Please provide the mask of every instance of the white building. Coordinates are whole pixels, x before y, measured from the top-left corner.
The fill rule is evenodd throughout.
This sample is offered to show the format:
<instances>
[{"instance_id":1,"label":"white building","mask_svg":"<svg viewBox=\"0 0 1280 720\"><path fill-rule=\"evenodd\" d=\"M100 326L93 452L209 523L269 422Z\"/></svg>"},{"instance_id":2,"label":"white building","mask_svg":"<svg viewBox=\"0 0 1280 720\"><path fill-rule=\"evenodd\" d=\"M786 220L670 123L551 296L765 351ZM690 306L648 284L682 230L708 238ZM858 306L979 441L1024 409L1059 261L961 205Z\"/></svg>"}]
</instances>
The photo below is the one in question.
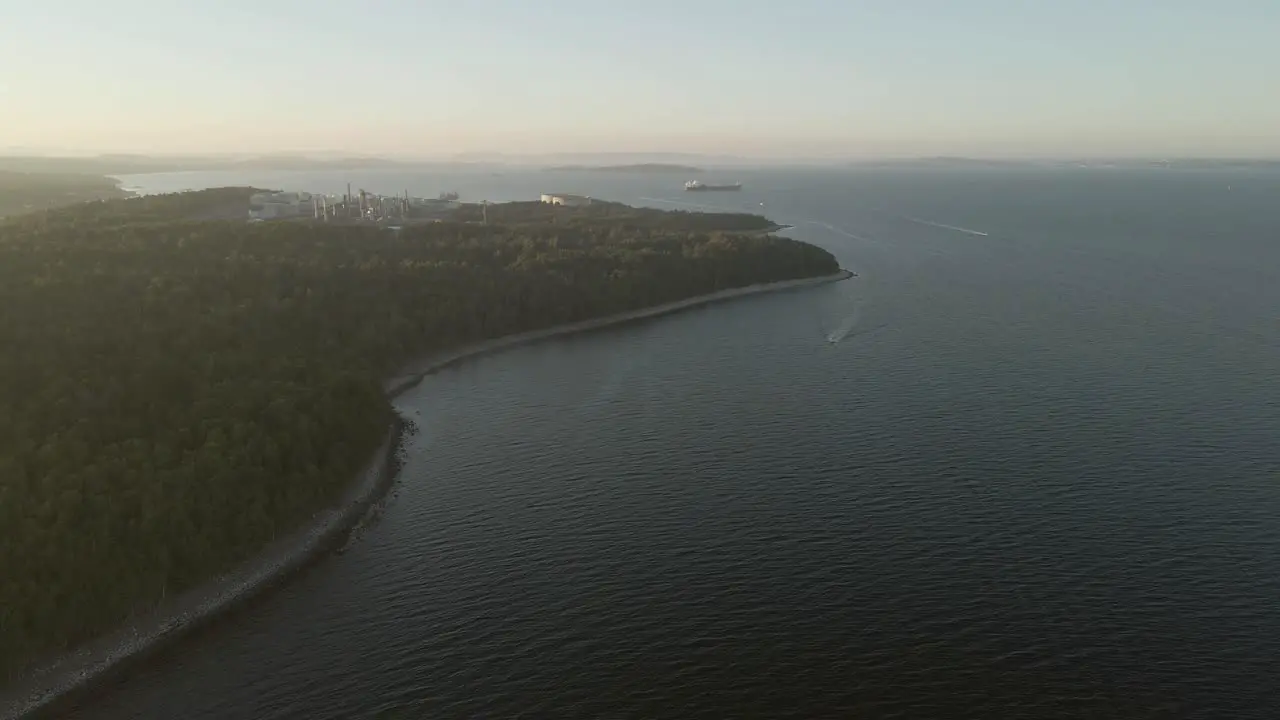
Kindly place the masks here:
<instances>
[{"instance_id":1,"label":"white building","mask_svg":"<svg viewBox=\"0 0 1280 720\"><path fill-rule=\"evenodd\" d=\"M543 194L539 197L541 202L547 204L573 207L591 205L591 197L585 196L561 193L554 193L552 194Z\"/></svg>"}]
</instances>

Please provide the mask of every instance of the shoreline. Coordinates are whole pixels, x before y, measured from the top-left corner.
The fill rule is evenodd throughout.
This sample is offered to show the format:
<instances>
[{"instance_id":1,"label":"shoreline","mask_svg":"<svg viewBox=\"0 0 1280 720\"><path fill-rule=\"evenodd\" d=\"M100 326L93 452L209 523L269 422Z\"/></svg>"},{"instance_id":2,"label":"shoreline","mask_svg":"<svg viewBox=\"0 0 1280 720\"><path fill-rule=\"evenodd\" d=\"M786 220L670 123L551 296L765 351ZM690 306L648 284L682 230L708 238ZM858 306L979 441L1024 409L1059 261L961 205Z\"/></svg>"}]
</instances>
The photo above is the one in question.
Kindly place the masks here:
<instances>
[{"instance_id":1,"label":"shoreline","mask_svg":"<svg viewBox=\"0 0 1280 720\"><path fill-rule=\"evenodd\" d=\"M26 671L0 698L0 720L18 720L47 711L58 704L92 690L99 683L128 668L258 596L304 569L311 561L340 546L345 537L389 486L395 477L394 461L405 422L397 416L371 459L335 506L315 512L308 523L268 544L259 553L236 568L184 592L127 622L121 627L47 663Z\"/></svg>"},{"instance_id":2,"label":"shoreline","mask_svg":"<svg viewBox=\"0 0 1280 720\"><path fill-rule=\"evenodd\" d=\"M770 227L758 230L755 230L733 233L739 235L744 235L754 237L760 237L767 236L783 232L794 228L794 225L776 224Z\"/></svg>"},{"instance_id":3,"label":"shoreline","mask_svg":"<svg viewBox=\"0 0 1280 720\"><path fill-rule=\"evenodd\" d=\"M115 184L116 190L122 194L121 199L130 199L143 196L138 188L125 187L124 180L118 176L106 175L105 178L111 181Z\"/></svg>"},{"instance_id":4,"label":"shoreline","mask_svg":"<svg viewBox=\"0 0 1280 720\"><path fill-rule=\"evenodd\" d=\"M510 335L470 345L455 351L433 356L409 363L386 382L384 389L388 396L393 399L414 387L426 376L464 361L544 339L571 335L656 317L745 296L809 287L846 280L857 275L853 272L842 269L835 274L752 285L715 292L594 319L553 326L548 328Z\"/></svg>"},{"instance_id":5,"label":"shoreline","mask_svg":"<svg viewBox=\"0 0 1280 720\"><path fill-rule=\"evenodd\" d=\"M398 472L395 461L406 425L398 413L382 442L350 488L333 507L316 512L309 523L267 545L257 555L235 569L195 587L129 621L117 629L51 661L20 674L13 686L0 694L0 720L16 720L36 714L93 689L98 683L141 661L270 589L339 547L393 484ZM856 275L844 269L834 274L739 287L598 318L500 337L408 363L383 385L389 401L418 385L426 376L470 359L548 338L566 336L660 316L740 297L815 286L844 280Z\"/></svg>"}]
</instances>

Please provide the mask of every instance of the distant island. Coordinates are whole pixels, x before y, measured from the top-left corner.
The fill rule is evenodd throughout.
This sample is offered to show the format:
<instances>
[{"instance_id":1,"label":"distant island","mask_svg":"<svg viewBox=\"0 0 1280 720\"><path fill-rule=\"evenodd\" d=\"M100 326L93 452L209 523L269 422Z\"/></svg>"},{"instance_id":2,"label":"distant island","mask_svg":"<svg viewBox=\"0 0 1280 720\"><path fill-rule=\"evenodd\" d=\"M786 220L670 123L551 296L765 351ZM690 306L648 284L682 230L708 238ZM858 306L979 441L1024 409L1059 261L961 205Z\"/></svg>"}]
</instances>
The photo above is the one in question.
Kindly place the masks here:
<instances>
[{"instance_id":1,"label":"distant island","mask_svg":"<svg viewBox=\"0 0 1280 720\"><path fill-rule=\"evenodd\" d=\"M846 166L852 168L908 168L953 169L1144 169L1195 170L1255 169L1280 169L1280 160L1263 158L1254 159L1232 158L1177 158L1169 159L1133 158L1013 159L940 156L933 157L886 159L850 161Z\"/></svg>"},{"instance_id":2,"label":"distant island","mask_svg":"<svg viewBox=\"0 0 1280 720\"><path fill-rule=\"evenodd\" d=\"M0 375L8 388L0 397L0 496L0 608L0 677L13 679L160 607L255 559L264 548L338 507L398 422L387 396L389 380L412 362L456 353L497 338L586 322L756 286L837 276L838 261L822 248L766 234L776 223L757 215L662 211L597 201L580 208L531 202L465 206L438 222L396 228L305 220L254 223L212 218L234 204L246 209L257 188L234 187L77 204L0 219L0 292L12 312L0 326Z\"/></svg>"},{"instance_id":3,"label":"distant island","mask_svg":"<svg viewBox=\"0 0 1280 720\"><path fill-rule=\"evenodd\" d=\"M684 165L664 163L642 163L638 164L614 165L593 166L589 165L563 165L548 167L548 171L581 171L642 174L665 174L670 173L693 174L704 172L702 168Z\"/></svg>"},{"instance_id":4,"label":"distant island","mask_svg":"<svg viewBox=\"0 0 1280 720\"><path fill-rule=\"evenodd\" d=\"M521 166L545 167L566 165L587 166L625 165L652 163L709 166L756 165L759 161L751 158L724 154L649 151L617 152L562 152L540 153L474 152L455 153L448 160L467 163L494 163Z\"/></svg>"}]
</instances>

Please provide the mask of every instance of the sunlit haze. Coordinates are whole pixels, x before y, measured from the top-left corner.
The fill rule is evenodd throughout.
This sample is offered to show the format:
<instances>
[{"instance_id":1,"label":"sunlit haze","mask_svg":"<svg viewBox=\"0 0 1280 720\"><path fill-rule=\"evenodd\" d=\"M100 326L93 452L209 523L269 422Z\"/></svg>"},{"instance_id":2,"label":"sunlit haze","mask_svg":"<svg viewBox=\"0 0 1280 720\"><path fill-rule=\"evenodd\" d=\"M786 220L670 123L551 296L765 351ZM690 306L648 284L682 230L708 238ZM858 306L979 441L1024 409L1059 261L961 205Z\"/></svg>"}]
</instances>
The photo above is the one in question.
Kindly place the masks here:
<instances>
[{"instance_id":1,"label":"sunlit haze","mask_svg":"<svg viewBox=\"0 0 1280 720\"><path fill-rule=\"evenodd\" d=\"M0 13L0 149L51 152L338 152L426 158L477 152L526 153L650 151L720 153L757 157L862 157L947 154L985 156L1280 156L1280 93L1273 92L1280 67L1280 4L1273 0L1037 3L1009 0L871 2L727 0L612 2L573 0L366 0L362 2L77 0L43 3L6 0Z\"/></svg>"}]
</instances>

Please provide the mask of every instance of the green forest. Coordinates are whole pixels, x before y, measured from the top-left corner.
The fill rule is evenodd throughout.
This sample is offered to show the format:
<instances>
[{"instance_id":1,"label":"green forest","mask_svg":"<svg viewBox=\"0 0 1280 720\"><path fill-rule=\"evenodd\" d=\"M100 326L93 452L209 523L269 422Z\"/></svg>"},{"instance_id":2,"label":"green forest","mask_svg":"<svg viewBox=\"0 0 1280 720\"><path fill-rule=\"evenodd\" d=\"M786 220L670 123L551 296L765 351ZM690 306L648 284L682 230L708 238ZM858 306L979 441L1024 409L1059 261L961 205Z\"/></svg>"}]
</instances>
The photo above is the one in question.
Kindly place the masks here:
<instances>
[{"instance_id":1,"label":"green forest","mask_svg":"<svg viewBox=\"0 0 1280 720\"><path fill-rule=\"evenodd\" d=\"M763 217L666 213L604 203L590 209L536 211L526 203L491 206L488 226L463 220L388 229L360 225L194 220L247 197L251 188L224 189L92 203L0 220L0 538L0 677L109 629L126 618L239 563L338 498L384 436L393 413L382 387L387 375L413 357L488 338L576 321L754 283L828 274L839 270L833 256L819 248L789 239L718 232L771 226Z\"/></svg>"},{"instance_id":2,"label":"green forest","mask_svg":"<svg viewBox=\"0 0 1280 720\"><path fill-rule=\"evenodd\" d=\"M741 213L723 213L672 211L634 207L619 203L595 200L588 205L576 207L557 206L536 201L505 203L483 207L477 204L465 204L450 215L452 220L463 222L478 222L487 214L489 223L516 224L550 224L572 226L591 226L606 222L621 233L626 230L678 232L757 232L780 227L763 216Z\"/></svg>"}]
</instances>

